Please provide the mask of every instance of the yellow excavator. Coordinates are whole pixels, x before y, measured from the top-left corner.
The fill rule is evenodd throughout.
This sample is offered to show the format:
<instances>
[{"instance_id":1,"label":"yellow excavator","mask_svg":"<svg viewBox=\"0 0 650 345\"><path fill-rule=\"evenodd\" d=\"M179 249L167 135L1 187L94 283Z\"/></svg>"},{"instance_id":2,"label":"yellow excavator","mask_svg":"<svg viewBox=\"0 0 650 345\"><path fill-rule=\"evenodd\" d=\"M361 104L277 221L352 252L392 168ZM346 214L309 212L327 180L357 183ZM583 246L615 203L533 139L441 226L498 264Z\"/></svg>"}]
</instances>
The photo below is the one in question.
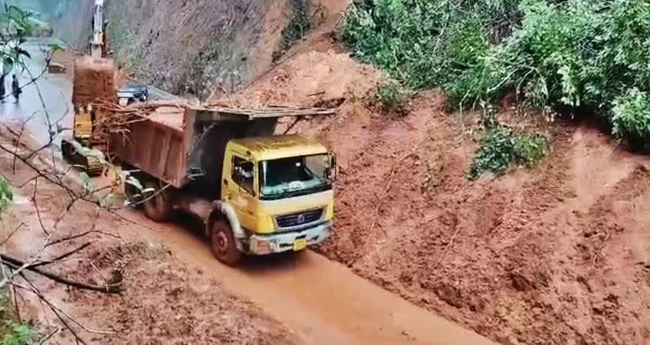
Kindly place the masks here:
<instances>
[{"instance_id":1,"label":"yellow excavator","mask_svg":"<svg viewBox=\"0 0 650 345\"><path fill-rule=\"evenodd\" d=\"M75 60L72 101L74 108L74 123L72 129L72 138L62 138L61 146L63 157L75 165L83 169L90 176L98 176L103 172L106 160L103 152L106 148L106 136L102 134L101 124L103 116L101 104L116 104L115 77L115 70L112 60L104 59L105 51L105 37L104 32L105 24L103 12L103 0L96 0L93 16L93 35L90 41L90 57L80 57Z\"/></svg>"},{"instance_id":2,"label":"yellow excavator","mask_svg":"<svg viewBox=\"0 0 650 345\"><path fill-rule=\"evenodd\" d=\"M106 160L102 150L93 148L93 119L95 116L95 111L90 104L87 107L81 106L75 109L75 112L72 138L63 138L61 142L61 148L63 157L71 163L87 173L91 177L102 175Z\"/></svg>"}]
</instances>

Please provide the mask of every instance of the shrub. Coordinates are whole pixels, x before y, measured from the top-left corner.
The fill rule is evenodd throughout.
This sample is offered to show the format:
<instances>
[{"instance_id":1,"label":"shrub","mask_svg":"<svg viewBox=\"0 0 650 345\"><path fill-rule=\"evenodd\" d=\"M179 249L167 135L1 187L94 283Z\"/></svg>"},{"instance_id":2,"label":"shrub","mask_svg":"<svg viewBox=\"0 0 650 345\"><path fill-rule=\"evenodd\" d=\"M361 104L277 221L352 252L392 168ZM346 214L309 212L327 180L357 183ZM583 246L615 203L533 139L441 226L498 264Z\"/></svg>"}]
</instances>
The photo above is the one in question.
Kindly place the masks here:
<instances>
[{"instance_id":1,"label":"shrub","mask_svg":"<svg viewBox=\"0 0 650 345\"><path fill-rule=\"evenodd\" d=\"M354 0L341 28L342 41L360 61L372 63L388 72L390 76L402 82L407 86L415 90L437 87L455 79L461 73L479 61L489 46L490 32L502 32L504 28L491 30L497 26L503 26L502 20L509 17L500 13L498 8L511 13L519 0L484 0L461 2L450 0L433 1L417 0Z\"/></svg>"},{"instance_id":2,"label":"shrub","mask_svg":"<svg viewBox=\"0 0 650 345\"><path fill-rule=\"evenodd\" d=\"M293 0L291 1L293 8L293 15L287 26L281 31L282 39L279 48L273 54L273 61L279 60L286 51L293 46L296 41L303 39L312 28L312 24L307 13L308 11L306 0Z\"/></svg>"},{"instance_id":3,"label":"shrub","mask_svg":"<svg viewBox=\"0 0 650 345\"><path fill-rule=\"evenodd\" d=\"M640 99L650 92L650 53L650 3L639 0L476 0L468 1L446 0L355 0L341 27L343 42L358 60L374 64L414 90L443 87L451 109L474 107L483 101L494 102L506 92L515 92L523 106L545 110L550 108L560 113L585 113L609 118L613 124L615 134L636 141L648 137L643 127L644 115L633 116L627 109L641 106ZM638 89L637 95L630 95L628 90Z\"/></svg>"},{"instance_id":4,"label":"shrub","mask_svg":"<svg viewBox=\"0 0 650 345\"><path fill-rule=\"evenodd\" d=\"M376 100L384 111L389 112L404 112L408 102L408 94L398 83L393 81L389 81L379 86L376 96L375 95Z\"/></svg>"},{"instance_id":5,"label":"shrub","mask_svg":"<svg viewBox=\"0 0 650 345\"><path fill-rule=\"evenodd\" d=\"M503 174L512 163L521 164L529 167L545 156L548 150L548 143L544 137L536 135L520 134L516 134L510 129L498 125L495 127L487 129L473 163L470 168L469 175L469 179L476 179L486 172L492 172L498 175Z\"/></svg>"},{"instance_id":6,"label":"shrub","mask_svg":"<svg viewBox=\"0 0 650 345\"><path fill-rule=\"evenodd\" d=\"M615 101L615 105L612 118L613 132L616 136L623 138L627 138L632 145L643 150L650 150L650 101L647 94L636 89L633 89L624 96Z\"/></svg>"}]
</instances>

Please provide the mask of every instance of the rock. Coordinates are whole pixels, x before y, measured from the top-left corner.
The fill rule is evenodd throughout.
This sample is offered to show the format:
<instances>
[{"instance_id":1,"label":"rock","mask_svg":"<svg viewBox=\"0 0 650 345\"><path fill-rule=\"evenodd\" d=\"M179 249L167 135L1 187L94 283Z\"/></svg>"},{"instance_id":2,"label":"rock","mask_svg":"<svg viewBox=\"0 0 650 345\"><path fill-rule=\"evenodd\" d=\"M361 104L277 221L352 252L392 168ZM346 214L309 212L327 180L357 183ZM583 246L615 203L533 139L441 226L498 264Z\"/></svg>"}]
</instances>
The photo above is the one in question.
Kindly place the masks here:
<instances>
[{"instance_id":1,"label":"rock","mask_svg":"<svg viewBox=\"0 0 650 345\"><path fill-rule=\"evenodd\" d=\"M460 291L453 287L447 284L443 283L437 287L434 291L439 298L443 301L452 306L458 308L462 308L462 303Z\"/></svg>"},{"instance_id":2,"label":"rock","mask_svg":"<svg viewBox=\"0 0 650 345\"><path fill-rule=\"evenodd\" d=\"M509 276L510 280L511 278L513 288L514 288L518 291L524 292L534 290L534 286L527 278L520 274L516 273L511 273Z\"/></svg>"}]
</instances>

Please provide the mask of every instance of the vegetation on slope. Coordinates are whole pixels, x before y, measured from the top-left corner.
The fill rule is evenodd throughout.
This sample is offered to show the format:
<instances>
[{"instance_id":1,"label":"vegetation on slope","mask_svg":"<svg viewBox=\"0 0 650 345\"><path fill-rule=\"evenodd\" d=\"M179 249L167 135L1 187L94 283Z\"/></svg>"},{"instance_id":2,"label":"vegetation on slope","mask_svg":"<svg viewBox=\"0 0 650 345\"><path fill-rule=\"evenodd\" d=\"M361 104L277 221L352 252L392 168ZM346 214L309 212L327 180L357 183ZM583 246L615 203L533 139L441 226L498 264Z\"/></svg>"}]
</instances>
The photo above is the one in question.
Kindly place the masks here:
<instances>
[{"instance_id":1,"label":"vegetation on slope","mask_svg":"<svg viewBox=\"0 0 650 345\"><path fill-rule=\"evenodd\" d=\"M312 23L308 14L308 2L305 0L291 0L291 4L293 11L293 15L289 23L282 31L282 39L278 48L273 54L273 61L277 61L298 41L304 38L312 28Z\"/></svg>"},{"instance_id":2,"label":"vegetation on slope","mask_svg":"<svg viewBox=\"0 0 650 345\"><path fill-rule=\"evenodd\" d=\"M615 135L643 147L650 139L650 108L648 101L650 70L650 3L642 0L471 0L355 0L342 25L342 39L358 59L376 65L413 89L444 88L452 109L476 108L482 102L495 102L508 92L518 97L520 107L528 107L565 114L587 114L604 117L610 121Z\"/></svg>"}]
</instances>

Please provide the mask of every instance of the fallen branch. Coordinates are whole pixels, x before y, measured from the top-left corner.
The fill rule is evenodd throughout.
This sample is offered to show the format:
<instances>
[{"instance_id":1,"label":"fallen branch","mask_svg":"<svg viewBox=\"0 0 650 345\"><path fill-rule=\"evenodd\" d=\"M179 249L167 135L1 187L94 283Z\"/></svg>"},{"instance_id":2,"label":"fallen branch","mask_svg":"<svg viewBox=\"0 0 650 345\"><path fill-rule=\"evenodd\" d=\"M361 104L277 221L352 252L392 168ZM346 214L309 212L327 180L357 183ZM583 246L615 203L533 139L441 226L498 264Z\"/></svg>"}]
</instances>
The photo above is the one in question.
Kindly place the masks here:
<instances>
[{"instance_id":1,"label":"fallen branch","mask_svg":"<svg viewBox=\"0 0 650 345\"><path fill-rule=\"evenodd\" d=\"M25 226L25 223L22 223L17 227L1 242L0 243L0 247L1 247L9 241L13 236L18 231L24 226Z\"/></svg>"},{"instance_id":2,"label":"fallen branch","mask_svg":"<svg viewBox=\"0 0 650 345\"><path fill-rule=\"evenodd\" d=\"M75 281L65 278L50 272L45 271L34 266L37 264L26 264L19 260L4 254L0 254L0 259L7 265L15 269L18 269L22 267L26 270L35 273L61 284L80 289L106 293L119 293L124 291L121 284L117 284L102 286L88 284Z\"/></svg>"},{"instance_id":3,"label":"fallen branch","mask_svg":"<svg viewBox=\"0 0 650 345\"><path fill-rule=\"evenodd\" d=\"M451 238L449 242L446 246L442 254L433 267L433 269L437 268L441 263L452 245L453 244L456 237L460 231L461 227L457 225L456 224L456 229Z\"/></svg>"},{"instance_id":4,"label":"fallen branch","mask_svg":"<svg viewBox=\"0 0 650 345\"><path fill-rule=\"evenodd\" d=\"M54 258L49 260L39 262L32 265L29 267L34 268L46 266L65 259L83 250L93 244L89 242L73 250Z\"/></svg>"},{"instance_id":5,"label":"fallen branch","mask_svg":"<svg viewBox=\"0 0 650 345\"><path fill-rule=\"evenodd\" d=\"M610 237L610 233L606 230L605 229L606 235L606 236L601 245L595 254L593 255L591 265L592 263L592 267L595 267L598 259L607 242Z\"/></svg>"}]
</instances>

